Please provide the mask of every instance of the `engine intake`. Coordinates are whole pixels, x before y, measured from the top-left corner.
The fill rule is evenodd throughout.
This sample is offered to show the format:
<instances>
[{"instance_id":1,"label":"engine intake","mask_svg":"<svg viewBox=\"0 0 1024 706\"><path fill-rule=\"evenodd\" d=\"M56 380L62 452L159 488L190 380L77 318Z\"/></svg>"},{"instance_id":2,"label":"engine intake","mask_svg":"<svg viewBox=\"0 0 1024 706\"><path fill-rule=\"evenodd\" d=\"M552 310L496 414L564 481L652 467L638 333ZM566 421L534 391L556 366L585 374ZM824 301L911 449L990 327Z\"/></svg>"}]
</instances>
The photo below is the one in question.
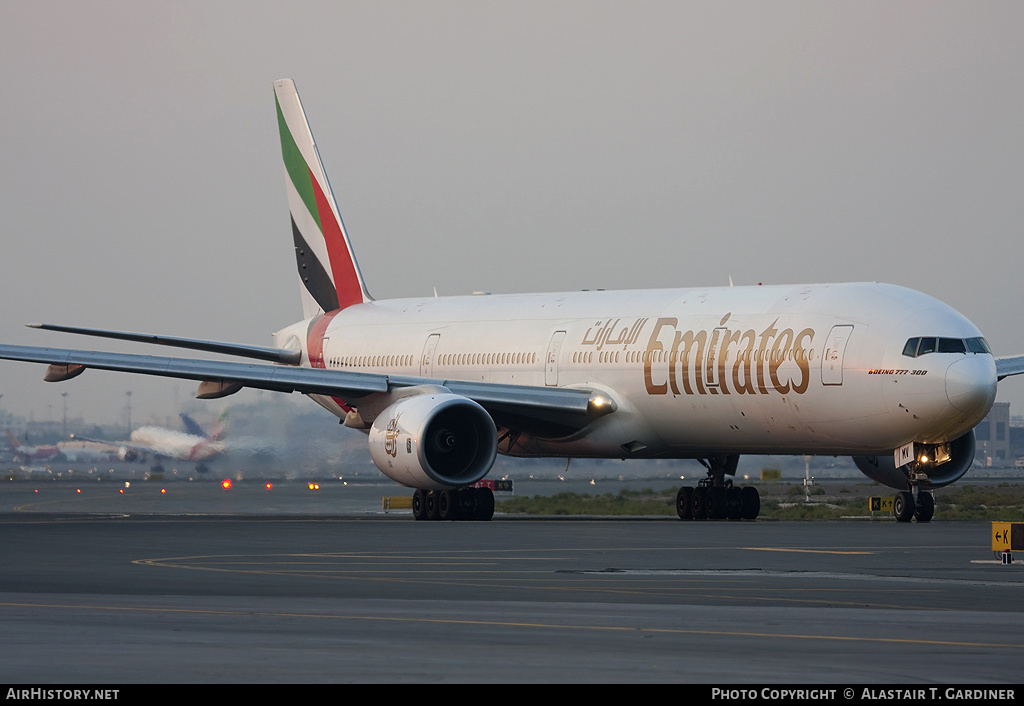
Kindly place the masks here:
<instances>
[{"instance_id":1,"label":"engine intake","mask_svg":"<svg viewBox=\"0 0 1024 706\"><path fill-rule=\"evenodd\" d=\"M497 451L497 431L491 416L476 402L451 393L425 393L399 400L378 414L369 431L369 444L372 459L380 471L393 480L405 486L427 490L440 490L471 485L486 476L493 464Z\"/></svg>"},{"instance_id":2,"label":"engine intake","mask_svg":"<svg viewBox=\"0 0 1024 706\"><path fill-rule=\"evenodd\" d=\"M958 480L968 471L974 460L976 444L973 430L947 444L937 445L915 444L916 456L928 460L915 462L897 468L892 454L885 456L854 456L853 460L861 471L871 479L893 488L904 490L908 487L911 474L925 474L928 480L920 484L925 487L937 488L946 486Z\"/></svg>"}]
</instances>

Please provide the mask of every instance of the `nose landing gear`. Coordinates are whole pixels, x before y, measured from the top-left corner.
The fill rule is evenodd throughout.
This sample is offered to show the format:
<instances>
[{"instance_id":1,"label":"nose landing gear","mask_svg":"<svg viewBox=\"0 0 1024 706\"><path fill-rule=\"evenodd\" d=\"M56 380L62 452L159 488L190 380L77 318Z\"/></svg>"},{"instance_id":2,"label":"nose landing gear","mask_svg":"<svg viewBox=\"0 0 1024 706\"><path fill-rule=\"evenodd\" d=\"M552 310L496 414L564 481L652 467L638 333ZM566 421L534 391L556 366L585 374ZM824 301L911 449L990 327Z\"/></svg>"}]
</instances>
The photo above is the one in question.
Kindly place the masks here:
<instances>
[{"instance_id":1,"label":"nose landing gear","mask_svg":"<svg viewBox=\"0 0 1024 706\"><path fill-rule=\"evenodd\" d=\"M910 490L898 492L894 499L893 514L897 522L909 522L914 518L920 523L929 522L934 515L934 496L930 491L922 490L916 486L912 486Z\"/></svg>"}]
</instances>

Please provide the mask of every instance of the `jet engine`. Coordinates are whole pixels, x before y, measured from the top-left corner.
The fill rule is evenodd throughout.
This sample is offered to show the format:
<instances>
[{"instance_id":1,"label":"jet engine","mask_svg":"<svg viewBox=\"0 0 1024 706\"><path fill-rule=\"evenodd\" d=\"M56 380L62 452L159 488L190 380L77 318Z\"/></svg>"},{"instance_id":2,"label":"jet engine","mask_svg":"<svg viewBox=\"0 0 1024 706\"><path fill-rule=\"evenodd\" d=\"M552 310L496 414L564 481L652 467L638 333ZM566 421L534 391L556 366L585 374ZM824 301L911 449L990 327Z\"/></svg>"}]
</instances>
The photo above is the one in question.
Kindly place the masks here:
<instances>
[{"instance_id":1,"label":"jet engine","mask_svg":"<svg viewBox=\"0 0 1024 706\"><path fill-rule=\"evenodd\" d=\"M942 444L915 444L915 461L900 467L896 467L893 455L881 456L854 456L853 460L861 471L871 479L893 488L904 490L908 488L912 474L923 487L939 488L954 483L968 471L974 459L975 453L975 436L972 430L953 441ZM927 475L927 480L921 479L918 474Z\"/></svg>"},{"instance_id":2,"label":"jet engine","mask_svg":"<svg viewBox=\"0 0 1024 706\"><path fill-rule=\"evenodd\" d=\"M497 429L491 417L477 402L448 392L419 394L399 400L377 415L369 431L369 445L373 462L386 476L405 486L427 490L443 490L471 485L484 477L493 465L497 451Z\"/></svg>"}]
</instances>

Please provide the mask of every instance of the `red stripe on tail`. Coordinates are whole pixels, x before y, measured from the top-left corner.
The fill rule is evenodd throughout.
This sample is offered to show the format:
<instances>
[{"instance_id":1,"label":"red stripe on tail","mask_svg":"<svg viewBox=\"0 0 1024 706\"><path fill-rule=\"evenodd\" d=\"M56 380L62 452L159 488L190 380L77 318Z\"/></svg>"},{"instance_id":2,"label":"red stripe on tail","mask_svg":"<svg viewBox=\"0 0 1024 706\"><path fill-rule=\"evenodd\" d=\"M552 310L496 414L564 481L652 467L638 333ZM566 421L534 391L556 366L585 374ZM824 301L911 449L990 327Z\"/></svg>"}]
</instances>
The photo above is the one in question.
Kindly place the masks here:
<instances>
[{"instance_id":1,"label":"red stripe on tail","mask_svg":"<svg viewBox=\"0 0 1024 706\"><path fill-rule=\"evenodd\" d=\"M363 303L364 299L362 290L357 274L355 263L349 249L345 236L330 204L317 179L310 172L322 231L326 242L340 310L355 304Z\"/></svg>"}]
</instances>

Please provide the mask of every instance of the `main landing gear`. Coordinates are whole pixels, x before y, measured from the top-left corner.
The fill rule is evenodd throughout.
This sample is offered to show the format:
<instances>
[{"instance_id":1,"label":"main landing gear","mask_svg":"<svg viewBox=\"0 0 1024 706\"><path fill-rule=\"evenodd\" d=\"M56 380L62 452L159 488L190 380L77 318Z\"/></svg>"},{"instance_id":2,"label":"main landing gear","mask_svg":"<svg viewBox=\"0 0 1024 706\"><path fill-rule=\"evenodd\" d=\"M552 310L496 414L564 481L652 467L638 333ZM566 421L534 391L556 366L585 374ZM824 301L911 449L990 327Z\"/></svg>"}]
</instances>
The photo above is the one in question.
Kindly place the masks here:
<instances>
[{"instance_id":1,"label":"main landing gear","mask_svg":"<svg viewBox=\"0 0 1024 706\"><path fill-rule=\"evenodd\" d=\"M489 521L494 515L494 494L489 488L466 487L457 489L427 491L418 488L414 493L412 503L413 515L416 520L458 520Z\"/></svg>"},{"instance_id":2,"label":"main landing gear","mask_svg":"<svg viewBox=\"0 0 1024 706\"><path fill-rule=\"evenodd\" d=\"M700 519L756 519L760 510L760 499L757 489L751 486L735 488L731 479L726 479L725 475L735 475L739 455L729 455L698 460L708 471L707 478L700 480L696 487L683 486L677 491L676 507L679 518L683 520Z\"/></svg>"},{"instance_id":3,"label":"main landing gear","mask_svg":"<svg viewBox=\"0 0 1024 706\"><path fill-rule=\"evenodd\" d=\"M893 507L893 515L898 522L909 522L914 519L921 523L930 521L934 514L934 495L929 491L922 490L913 485L910 490L898 492L895 496Z\"/></svg>"}]
</instances>

